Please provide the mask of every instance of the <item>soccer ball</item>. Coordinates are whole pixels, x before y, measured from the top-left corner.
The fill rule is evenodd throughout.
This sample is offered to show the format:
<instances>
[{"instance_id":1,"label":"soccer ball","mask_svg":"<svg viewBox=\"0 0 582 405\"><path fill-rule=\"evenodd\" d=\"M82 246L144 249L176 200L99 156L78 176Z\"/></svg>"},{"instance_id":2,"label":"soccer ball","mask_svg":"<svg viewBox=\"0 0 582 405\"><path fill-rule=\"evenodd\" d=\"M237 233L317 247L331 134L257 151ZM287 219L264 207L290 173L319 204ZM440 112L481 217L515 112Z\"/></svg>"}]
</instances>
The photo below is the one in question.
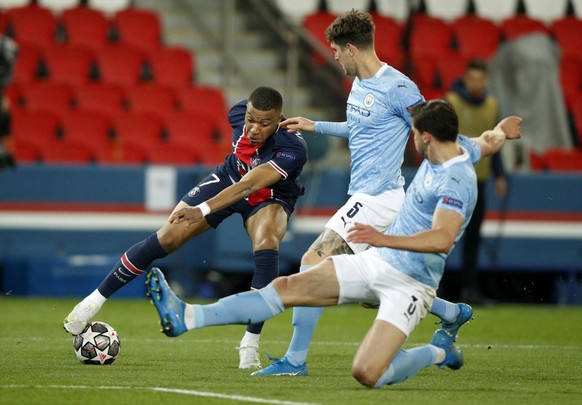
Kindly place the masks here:
<instances>
[{"instance_id":1,"label":"soccer ball","mask_svg":"<svg viewBox=\"0 0 582 405\"><path fill-rule=\"evenodd\" d=\"M103 322L96 321L89 323L80 334L74 337L73 345L76 356L78 360L85 364L103 365L113 363L120 352L120 341L119 336L115 330L109 325Z\"/></svg>"}]
</instances>

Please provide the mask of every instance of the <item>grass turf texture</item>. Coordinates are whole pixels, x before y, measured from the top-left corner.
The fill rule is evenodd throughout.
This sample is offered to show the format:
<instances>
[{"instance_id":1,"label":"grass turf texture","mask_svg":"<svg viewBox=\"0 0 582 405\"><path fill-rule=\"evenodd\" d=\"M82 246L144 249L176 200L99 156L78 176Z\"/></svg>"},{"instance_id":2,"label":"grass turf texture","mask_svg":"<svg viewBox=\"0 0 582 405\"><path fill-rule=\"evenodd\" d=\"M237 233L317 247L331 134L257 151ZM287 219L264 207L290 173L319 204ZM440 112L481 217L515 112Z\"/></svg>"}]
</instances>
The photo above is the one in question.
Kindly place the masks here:
<instances>
[{"instance_id":1,"label":"grass turf texture","mask_svg":"<svg viewBox=\"0 0 582 405\"><path fill-rule=\"evenodd\" d=\"M549 306L500 306L475 308L476 319L461 329L458 344L465 354L466 364L461 370L424 369L414 378L401 384L379 389L368 389L358 384L350 374L351 362L358 344L373 320L375 312L352 305L326 309L319 324L310 352L308 377L251 378L249 371L238 369L238 354L235 349L244 331L244 326L213 327L188 333L178 338L168 338L161 333L155 308L146 300L109 300L96 318L113 326L121 336L121 354L114 364L107 366L82 365L75 357L70 336L63 331L61 321L75 304L76 300L7 297L0 298L0 404L52 403L57 404L179 404L290 403L347 404L374 404L379 403L426 404L444 401L448 404L580 404L582 393L582 308ZM270 364L264 352L277 356L283 355L291 335L291 310L266 323L261 342L262 365ZM429 315L414 332L406 346L410 347L428 342L436 328L434 316Z\"/></svg>"}]
</instances>

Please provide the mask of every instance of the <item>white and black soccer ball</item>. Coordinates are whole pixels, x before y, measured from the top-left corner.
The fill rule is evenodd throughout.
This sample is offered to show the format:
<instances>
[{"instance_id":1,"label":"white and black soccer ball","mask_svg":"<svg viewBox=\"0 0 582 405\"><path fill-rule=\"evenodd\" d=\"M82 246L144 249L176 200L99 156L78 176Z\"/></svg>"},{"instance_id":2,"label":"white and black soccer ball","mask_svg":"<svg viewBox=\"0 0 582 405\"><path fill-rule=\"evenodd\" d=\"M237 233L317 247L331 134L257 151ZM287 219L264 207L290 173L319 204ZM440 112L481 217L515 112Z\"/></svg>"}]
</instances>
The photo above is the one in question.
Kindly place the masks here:
<instances>
[{"instance_id":1,"label":"white and black soccer ball","mask_svg":"<svg viewBox=\"0 0 582 405\"><path fill-rule=\"evenodd\" d=\"M77 359L85 364L104 365L113 363L120 353L120 341L119 336L115 330L109 325L103 322L96 321L88 324L80 334L74 337L73 344L74 349Z\"/></svg>"}]
</instances>

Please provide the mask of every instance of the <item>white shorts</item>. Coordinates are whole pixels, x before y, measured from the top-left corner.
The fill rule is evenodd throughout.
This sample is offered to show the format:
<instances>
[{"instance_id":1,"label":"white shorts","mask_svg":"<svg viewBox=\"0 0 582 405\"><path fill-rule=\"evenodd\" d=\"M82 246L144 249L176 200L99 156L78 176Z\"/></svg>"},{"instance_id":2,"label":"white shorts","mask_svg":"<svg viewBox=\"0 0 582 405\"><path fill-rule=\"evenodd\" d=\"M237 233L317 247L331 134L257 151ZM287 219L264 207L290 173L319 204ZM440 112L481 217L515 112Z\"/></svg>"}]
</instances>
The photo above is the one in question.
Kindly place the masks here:
<instances>
[{"instance_id":1,"label":"white shorts","mask_svg":"<svg viewBox=\"0 0 582 405\"><path fill-rule=\"evenodd\" d=\"M387 191L379 195L374 196L358 193L354 194L333 216L327 223L325 227L334 231L342 237L345 242L348 232L354 222L370 225L383 233L391 224L394 220L403 203L405 195L403 187L396 189ZM354 253L358 253L367 249L370 245L361 243L351 243L347 242Z\"/></svg>"},{"instance_id":2,"label":"white shorts","mask_svg":"<svg viewBox=\"0 0 582 405\"><path fill-rule=\"evenodd\" d=\"M395 326L408 336L429 311L436 294L436 289L420 282L397 270L380 258L375 249L371 249L359 254L332 256L339 287L339 295L338 304L358 302L380 304L376 318L390 323Z\"/></svg>"}]
</instances>

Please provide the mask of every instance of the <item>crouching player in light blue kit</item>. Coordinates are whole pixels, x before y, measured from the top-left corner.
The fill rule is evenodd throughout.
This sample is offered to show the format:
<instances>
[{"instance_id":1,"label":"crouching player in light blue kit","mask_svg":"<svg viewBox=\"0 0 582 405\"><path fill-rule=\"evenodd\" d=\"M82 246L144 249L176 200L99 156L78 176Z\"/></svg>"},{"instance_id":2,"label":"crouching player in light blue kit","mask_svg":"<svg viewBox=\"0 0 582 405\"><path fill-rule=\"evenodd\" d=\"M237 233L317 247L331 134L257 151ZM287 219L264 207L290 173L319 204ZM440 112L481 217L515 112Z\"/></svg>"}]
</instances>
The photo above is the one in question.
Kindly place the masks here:
<instances>
[{"instance_id":1,"label":"crouching player in light blue kit","mask_svg":"<svg viewBox=\"0 0 582 405\"><path fill-rule=\"evenodd\" d=\"M428 345L406 350L400 349L418 323L425 317L436 295L436 291L444 270L445 259L461 236L472 214L477 196L476 176L473 163L498 151L507 139L519 138L521 118L508 116L492 130L484 132L479 138L473 139L457 135L458 125L457 115L451 105L442 99L416 105L412 110L415 147L425 158L409 188L402 207L388 231L384 234L367 225L356 223L350 230L347 241L377 246L357 254L332 256L305 272L278 278L262 289L229 296L209 305L192 305L184 303L172 292L159 269L149 270L146 284L160 317L164 332L169 336L177 336L189 330L215 325L256 323L270 318L290 307L299 306L327 306L364 301L379 304L378 314L356 353L352 367L352 374L363 386L374 387L403 382L424 368L433 365L458 369L464 365L463 353L454 345L454 337L444 329L438 329ZM178 211L169 220L178 223L185 221L184 214Z\"/></svg>"}]
</instances>

